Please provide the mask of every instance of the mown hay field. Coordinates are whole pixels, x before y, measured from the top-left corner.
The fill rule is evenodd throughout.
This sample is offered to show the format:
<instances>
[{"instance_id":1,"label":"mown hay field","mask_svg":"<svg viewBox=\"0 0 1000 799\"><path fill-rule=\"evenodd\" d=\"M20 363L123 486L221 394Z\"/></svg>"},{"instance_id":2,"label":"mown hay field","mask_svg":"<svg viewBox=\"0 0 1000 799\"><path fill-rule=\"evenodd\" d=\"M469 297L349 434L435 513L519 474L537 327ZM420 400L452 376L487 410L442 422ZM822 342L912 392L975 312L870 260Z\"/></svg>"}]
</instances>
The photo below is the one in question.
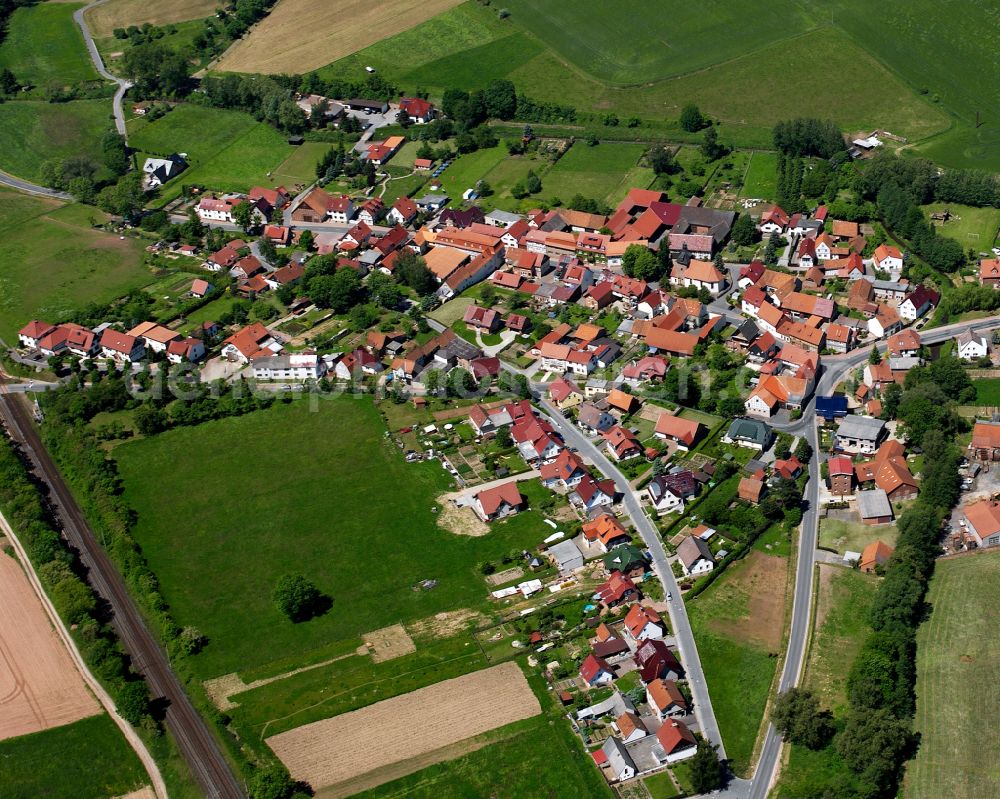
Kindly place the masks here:
<instances>
[{"instance_id":1,"label":"mown hay field","mask_svg":"<svg viewBox=\"0 0 1000 799\"><path fill-rule=\"evenodd\" d=\"M224 5L217 0L172 0L166 3L151 3L147 0L107 0L109 1L93 8L86 15L87 24L95 38L112 35L115 28L126 28L132 25L140 26L146 23L154 25L162 25L213 16L217 8Z\"/></svg>"},{"instance_id":2,"label":"mown hay field","mask_svg":"<svg viewBox=\"0 0 1000 799\"><path fill-rule=\"evenodd\" d=\"M335 4L318 0L280 0L271 13L225 53L213 67L216 71L259 73L303 72L323 66L386 38L407 30L458 4L459 0L400 0L373 2L366 0L348 0Z\"/></svg>"}]
</instances>

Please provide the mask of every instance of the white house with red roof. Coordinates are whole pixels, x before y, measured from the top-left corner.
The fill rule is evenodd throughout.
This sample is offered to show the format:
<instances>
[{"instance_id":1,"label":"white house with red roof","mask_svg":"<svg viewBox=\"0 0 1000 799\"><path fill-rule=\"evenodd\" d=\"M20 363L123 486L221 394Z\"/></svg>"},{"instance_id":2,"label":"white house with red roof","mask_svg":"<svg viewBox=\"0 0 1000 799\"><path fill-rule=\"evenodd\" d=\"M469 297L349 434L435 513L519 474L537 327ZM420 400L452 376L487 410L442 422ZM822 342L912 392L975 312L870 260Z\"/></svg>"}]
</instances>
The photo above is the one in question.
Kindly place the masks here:
<instances>
[{"instance_id":1,"label":"white house with red roof","mask_svg":"<svg viewBox=\"0 0 1000 799\"><path fill-rule=\"evenodd\" d=\"M123 363L137 362L145 356L145 349L142 339L107 327L100 336L101 356Z\"/></svg>"},{"instance_id":2,"label":"white house with red roof","mask_svg":"<svg viewBox=\"0 0 1000 799\"><path fill-rule=\"evenodd\" d=\"M235 360L245 364L250 362L254 357L274 355L282 350L282 346L260 322L254 322L224 340L221 355L231 360Z\"/></svg>"},{"instance_id":3,"label":"white house with red roof","mask_svg":"<svg viewBox=\"0 0 1000 799\"><path fill-rule=\"evenodd\" d=\"M410 121L417 124L421 124L429 122L434 119L436 114L434 105L423 98L413 97L405 97L400 99L399 104L400 110L406 113Z\"/></svg>"},{"instance_id":4,"label":"white house with red roof","mask_svg":"<svg viewBox=\"0 0 1000 799\"><path fill-rule=\"evenodd\" d=\"M390 210L387 215L388 220L396 224L405 225L409 224L417 215L419 210L415 202L408 197L403 196L397 199Z\"/></svg>"},{"instance_id":5,"label":"white house with red roof","mask_svg":"<svg viewBox=\"0 0 1000 799\"><path fill-rule=\"evenodd\" d=\"M762 213L761 219L758 228L763 235L767 236L773 233L783 234L787 228L789 223L789 215L779 205L774 205Z\"/></svg>"},{"instance_id":6,"label":"white house with red roof","mask_svg":"<svg viewBox=\"0 0 1000 799\"><path fill-rule=\"evenodd\" d=\"M636 643L650 639L662 639L666 632L666 628L659 613L652 608L637 603L631 606L624 619L624 628L626 635Z\"/></svg>"},{"instance_id":7,"label":"white house with red roof","mask_svg":"<svg viewBox=\"0 0 1000 799\"><path fill-rule=\"evenodd\" d=\"M479 492L474 497L473 508L483 521L490 522L516 513L523 509L525 500L518 490L516 481L510 481Z\"/></svg>"},{"instance_id":8,"label":"white house with red roof","mask_svg":"<svg viewBox=\"0 0 1000 799\"><path fill-rule=\"evenodd\" d=\"M874 256L874 263L877 268L897 275L903 268L903 260L902 253L897 247L885 244L881 244L875 249Z\"/></svg>"},{"instance_id":9,"label":"white house with red roof","mask_svg":"<svg viewBox=\"0 0 1000 799\"><path fill-rule=\"evenodd\" d=\"M30 349L37 349L42 338L55 329L55 326L40 320L32 320L18 332L18 339L21 346Z\"/></svg>"},{"instance_id":10,"label":"white house with red roof","mask_svg":"<svg viewBox=\"0 0 1000 799\"><path fill-rule=\"evenodd\" d=\"M584 660L581 664L579 671L580 675L589 687L594 687L608 684L614 681L615 677L611 668L603 658L600 658L591 653Z\"/></svg>"},{"instance_id":11,"label":"white house with red roof","mask_svg":"<svg viewBox=\"0 0 1000 799\"><path fill-rule=\"evenodd\" d=\"M166 357L169 362L177 364L187 362L195 362L200 360L205 357L206 351L203 341L197 338L189 337L185 338L173 340L168 343L166 350Z\"/></svg>"}]
</instances>

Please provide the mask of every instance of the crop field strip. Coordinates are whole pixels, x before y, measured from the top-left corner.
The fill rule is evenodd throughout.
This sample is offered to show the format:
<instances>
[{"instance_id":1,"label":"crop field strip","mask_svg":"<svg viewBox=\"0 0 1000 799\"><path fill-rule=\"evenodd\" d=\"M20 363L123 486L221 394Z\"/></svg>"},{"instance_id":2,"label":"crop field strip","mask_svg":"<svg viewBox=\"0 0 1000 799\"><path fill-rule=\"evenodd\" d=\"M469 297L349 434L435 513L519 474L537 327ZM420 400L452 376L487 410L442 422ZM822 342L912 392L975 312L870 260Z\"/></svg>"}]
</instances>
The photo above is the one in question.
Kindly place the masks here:
<instances>
[{"instance_id":1,"label":"crop field strip","mask_svg":"<svg viewBox=\"0 0 1000 799\"><path fill-rule=\"evenodd\" d=\"M146 23L157 26L213 16L219 6L218 0L171 0L167 3L152 3L147 0L110 0L89 10L86 15L87 24L94 38L110 36L116 28L127 28L132 25L141 26Z\"/></svg>"},{"instance_id":2,"label":"crop field strip","mask_svg":"<svg viewBox=\"0 0 1000 799\"><path fill-rule=\"evenodd\" d=\"M535 716L542 710L518 664L507 663L439 683L338 716L309 724L267 739L268 743L296 779L304 780L317 789L332 786L393 763L419 756L511 723ZM413 735L419 723L420 735Z\"/></svg>"}]
</instances>

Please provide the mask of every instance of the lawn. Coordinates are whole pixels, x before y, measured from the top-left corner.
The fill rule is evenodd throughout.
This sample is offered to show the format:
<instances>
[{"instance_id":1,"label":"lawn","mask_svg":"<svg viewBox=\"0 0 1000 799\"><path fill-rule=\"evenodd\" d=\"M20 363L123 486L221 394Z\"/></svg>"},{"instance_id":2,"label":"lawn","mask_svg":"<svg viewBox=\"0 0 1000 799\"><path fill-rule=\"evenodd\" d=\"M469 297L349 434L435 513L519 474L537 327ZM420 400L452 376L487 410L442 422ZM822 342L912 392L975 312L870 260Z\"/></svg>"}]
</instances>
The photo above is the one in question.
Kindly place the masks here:
<instances>
[{"instance_id":1,"label":"lawn","mask_svg":"<svg viewBox=\"0 0 1000 799\"><path fill-rule=\"evenodd\" d=\"M917 756L907 769L907 796L918 799L946 795L959 799L973 799L995 795L1000 779L1000 769L994 760L981 758L980 751L988 751L994 742L1000 744L1000 730L992 713L999 700L994 681L980 679L980 673L1000 660L1000 642L995 633L997 608L1000 603L1000 553L993 552L938 562L927 599L934 613L919 629L917 639L917 708L915 727L921 738Z\"/></svg>"},{"instance_id":2,"label":"lawn","mask_svg":"<svg viewBox=\"0 0 1000 799\"><path fill-rule=\"evenodd\" d=\"M490 745L456 759L437 764L408 776L356 795L356 799L470 799L474 797L502 796L506 799L576 799L583 797L598 799L612 796L611 790L562 719L550 719L544 715L501 728L476 740Z\"/></svg>"},{"instance_id":3,"label":"lawn","mask_svg":"<svg viewBox=\"0 0 1000 799\"><path fill-rule=\"evenodd\" d=\"M100 144L103 134L112 127L110 100L79 100L71 102L54 104L40 101L13 101L0 104L0 169L32 181L40 180L40 168L45 161L76 156L87 156L100 163Z\"/></svg>"},{"instance_id":4,"label":"lawn","mask_svg":"<svg viewBox=\"0 0 1000 799\"><path fill-rule=\"evenodd\" d=\"M877 540L881 540L890 546L894 546L899 532L894 524L873 526L861 523L829 518L823 518L820 523L819 542L820 546L841 554L847 551L861 552L869 544Z\"/></svg>"},{"instance_id":5,"label":"lawn","mask_svg":"<svg viewBox=\"0 0 1000 799\"><path fill-rule=\"evenodd\" d=\"M748 198L773 199L777 191L776 181L777 159L776 153L770 152L753 152L740 195Z\"/></svg>"},{"instance_id":6,"label":"lawn","mask_svg":"<svg viewBox=\"0 0 1000 799\"><path fill-rule=\"evenodd\" d=\"M429 172L425 171L401 178L391 180L386 183L382 198L386 206L390 207L399 197L406 196L413 198L421 196L423 187L429 178Z\"/></svg>"},{"instance_id":7,"label":"lawn","mask_svg":"<svg viewBox=\"0 0 1000 799\"><path fill-rule=\"evenodd\" d=\"M316 178L315 170L318 163L331 148L332 144L320 142L306 142L301 145L294 147L290 155L274 169L271 179L276 184L294 184L298 183L307 184L312 183Z\"/></svg>"},{"instance_id":8,"label":"lawn","mask_svg":"<svg viewBox=\"0 0 1000 799\"><path fill-rule=\"evenodd\" d=\"M976 389L976 404L984 406L1000 406L1000 379L977 378L972 382Z\"/></svg>"},{"instance_id":9,"label":"lawn","mask_svg":"<svg viewBox=\"0 0 1000 799\"><path fill-rule=\"evenodd\" d=\"M0 742L0 794L7 799L105 799L126 794L148 782L148 777L134 752L126 743L120 731L108 715L103 713L64 726Z\"/></svg>"},{"instance_id":10,"label":"lawn","mask_svg":"<svg viewBox=\"0 0 1000 799\"><path fill-rule=\"evenodd\" d=\"M310 657L308 652L350 639L357 645L362 634L393 623L425 618L443 611L486 607L487 594L476 564L497 559L514 549L536 546L547 531L537 513L527 512L494 526L488 536L476 538L455 535L436 526L432 510L438 494L449 487L445 472L435 463L405 464L398 450L384 439L381 418L367 397L322 400L312 413L304 400L265 411L178 430L116 447L115 454L124 480L126 500L139 514L134 532L179 623L195 625L208 636L209 646L192 663L202 678L252 669L282 658ZM333 599L333 611L308 623L291 624L274 608L269 595L279 575L292 572L304 574ZM205 475L233 476L238 485L212 479L215 490L205 490ZM432 590L420 590L417 585L428 578L439 581Z\"/></svg>"},{"instance_id":11,"label":"lawn","mask_svg":"<svg viewBox=\"0 0 1000 799\"><path fill-rule=\"evenodd\" d=\"M844 677L845 664L852 664L870 630L865 620L878 585L878 578L857 571L829 565L821 565L815 614L815 625L806 668L805 686L816 694L823 706L832 710L839 716L847 710L847 698Z\"/></svg>"},{"instance_id":12,"label":"lawn","mask_svg":"<svg viewBox=\"0 0 1000 799\"><path fill-rule=\"evenodd\" d=\"M548 172L543 179L543 195L549 198L558 197L565 202L577 194L613 205L617 204L632 187L647 188L652 181L653 173L651 169L637 166L647 147L639 144L602 144L592 147L578 141Z\"/></svg>"},{"instance_id":13,"label":"lawn","mask_svg":"<svg viewBox=\"0 0 1000 799\"><path fill-rule=\"evenodd\" d=\"M1000 224L1000 209L989 207L979 208L957 204L938 203L922 206L927 216L947 209L955 216L946 222L934 222L937 231L958 241L965 250L971 248L977 251L989 252L994 244Z\"/></svg>"},{"instance_id":14,"label":"lawn","mask_svg":"<svg viewBox=\"0 0 1000 799\"><path fill-rule=\"evenodd\" d=\"M772 654L781 651L784 626L787 559L755 552L732 566L705 591L688 604L688 612L726 751L736 774L745 774L749 766L778 662Z\"/></svg>"},{"instance_id":15,"label":"lawn","mask_svg":"<svg viewBox=\"0 0 1000 799\"><path fill-rule=\"evenodd\" d=\"M673 799L682 795L676 787L668 771L663 771L649 777L646 777L643 781L651 799Z\"/></svg>"},{"instance_id":16,"label":"lawn","mask_svg":"<svg viewBox=\"0 0 1000 799\"><path fill-rule=\"evenodd\" d=\"M461 204L462 195L466 190L474 187L477 181L508 157L506 149L501 144L496 147L479 150L472 153L461 155L446 168L437 179L441 183L443 190L451 199L451 205Z\"/></svg>"},{"instance_id":17,"label":"lawn","mask_svg":"<svg viewBox=\"0 0 1000 799\"><path fill-rule=\"evenodd\" d=\"M10 69L22 84L46 88L53 85L61 87L83 81L100 79L88 55L81 32L73 20L73 12L83 4L57 2L17 8L11 17L0 50L0 68Z\"/></svg>"},{"instance_id":18,"label":"lawn","mask_svg":"<svg viewBox=\"0 0 1000 799\"><path fill-rule=\"evenodd\" d=\"M32 318L62 321L68 314L93 302L107 302L132 289L142 287L151 281L150 272L142 265L142 243L136 239L120 237L90 228L87 217L103 220L104 215L96 209L75 204L64 205L56 201L9 192L0 192L0 301L0 334L8 344L16 342L16 331Z\"/></svg>"}]
</instances>

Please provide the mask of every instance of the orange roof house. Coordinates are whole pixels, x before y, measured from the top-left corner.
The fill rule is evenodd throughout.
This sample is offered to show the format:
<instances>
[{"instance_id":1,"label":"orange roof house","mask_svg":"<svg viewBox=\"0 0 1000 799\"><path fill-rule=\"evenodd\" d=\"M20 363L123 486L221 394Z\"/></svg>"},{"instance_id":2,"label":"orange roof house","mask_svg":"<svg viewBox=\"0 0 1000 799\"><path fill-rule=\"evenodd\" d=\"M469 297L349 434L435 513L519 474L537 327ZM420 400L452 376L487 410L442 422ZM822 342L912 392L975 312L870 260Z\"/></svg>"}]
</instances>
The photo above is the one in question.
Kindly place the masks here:
<instances>
[{"instance_id":1,"label":"orange roof house","mask_svg":"<svg viewBox=\"0 0 1000 799\"><path fill-rule=\"evenodd\" d=\"M889 559L895 550L880 540L878 540L868 545L863 551L859 564L860 570L865 573L872 573L876 571L877 567L883 566Z\"/></svg>"},{"instance_id":2,"label":"orange roof house","mask_svg":"<svg viewBox=\"0 0 1000 799\"><path fill-rule=\"evenodd\" d=\"M587 541L592 544L597 543L606 550L610 549L617 545L630 541L630 536L617 517L608 513L604 513L583 525L582 530Z\"/></svg>"},{"instance_id":3,"label":"orange roof house","mask_svg":"<svg viewBox=\"0 0 1000 799\"><path fill-rule=\"evenodd\" d=\"M660 413L653 431L657 437L676 441L684 449L690 448L694 444L701 427L699 422L682 418L668 412Z\"/></svg>"}]
</instances>

